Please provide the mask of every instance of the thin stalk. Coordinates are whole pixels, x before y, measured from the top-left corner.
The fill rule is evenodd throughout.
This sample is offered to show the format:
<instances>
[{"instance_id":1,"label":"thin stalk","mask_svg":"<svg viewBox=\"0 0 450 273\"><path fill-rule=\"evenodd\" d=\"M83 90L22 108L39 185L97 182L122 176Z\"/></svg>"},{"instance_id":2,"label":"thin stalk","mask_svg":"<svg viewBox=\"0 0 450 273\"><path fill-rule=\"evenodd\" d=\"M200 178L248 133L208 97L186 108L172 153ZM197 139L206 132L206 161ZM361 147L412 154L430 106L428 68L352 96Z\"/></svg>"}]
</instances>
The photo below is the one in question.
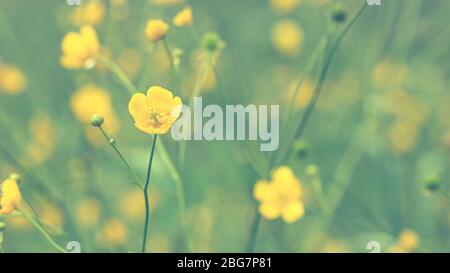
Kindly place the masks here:
<instances>
[{"instance_id":1,"label":"thin stalk","mask_svg":"<svg viewBox=\"0 0 450 273\"><path fill-rule=\"evenodd\" d=\"M144 188L140 181L141 181L138 176L134 169L131 166L123 155L118 148L116 143L115 140L111 139L107 133L103 128L102 126L98 126L99 129L106 140L116 153L127 168L133 177L134 180L132 180L133 183L142 189Z\"/></svg>"},{"instance_id":2,"label":"thin stalk","mask_svg":"<svg viewBox=\"0 0 450 273\"><path fill-rule=\"evenodd\" d=\"M185 193L184 190L183 182L180 175L175 166L171 160L166 149L161 139L160 138L158 146L160 148L158 149L159 155L166 166L175 184L177 198L178 208L182 224L183 232L186 238L188 248L189 252L192 248L187 228L186 209Z\"/></svg>"},{"instance_id":3,"label":"thin stalk","mask_svg":"<svg viewBox=\"0 0 450 273\"><path fill-rule=\"evenodd\" d=\"M130 95L132 95L137 92L137 89L131 81L126 75L120 67L113 61L103 56L98 56L97 59L103 64L112 72L113 72L118 79L124 86L126 88Z\"/></svg>"},{"instance_id":4,"label":"thin stalk","mask_svg":"<svg viewBox=\"0 0 450 273\"><path fill-rule=\"evenodd\" d=\"M29 215L25 212L19 209L16 210L31 223L44 237L52 246L60 252L64 253L68 253L68 251L57 244L47 231L31 216Z\"/></svg>"},{"instance_id":5,"label":"thin stalk","mask_svg":"<svg viewBox=\"0 0 450 273\"><path fill-rule=\"evenodd\" d=\"M250 238L247 244L246 251L247 253L251 253L254 251L256 243L257 236L261 220L261 216L258 209L255 210L255 215L254 220L252 224L250 234Z\"/></svg>"},{"instance_id":6,"label":"thin stalk","mask_svg":"<svg viewBox=\"0 0 450 273\"><path fill-rule=\"evenodd\" d=\"M147 241L148 227L149 226L150 210L149 199L148 190L150 182L151 168L152 166L157 137L159 135L154 135L153 141L152 143L149 161L147 173L147 176L144 188L145 210L145 217L144 232L142 244L142 253L145 253Z\"/></svg>"}]
</instances>

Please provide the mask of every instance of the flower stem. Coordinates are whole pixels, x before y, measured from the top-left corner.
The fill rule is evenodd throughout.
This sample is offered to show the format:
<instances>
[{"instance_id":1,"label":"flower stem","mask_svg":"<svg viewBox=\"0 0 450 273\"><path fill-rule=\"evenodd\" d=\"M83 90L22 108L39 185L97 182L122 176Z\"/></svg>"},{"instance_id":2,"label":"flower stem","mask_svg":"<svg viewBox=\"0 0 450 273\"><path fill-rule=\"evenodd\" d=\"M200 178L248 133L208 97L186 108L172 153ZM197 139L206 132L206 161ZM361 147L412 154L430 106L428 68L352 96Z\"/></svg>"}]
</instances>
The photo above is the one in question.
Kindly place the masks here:
<instances>
[{"instance_id":1,"label":"flower stem","mask_svg":"<svg viewBox=\"0 0 450 273\"><path fill-rule=\"evenodd\" d=\"M97 59L116 75L116 76L122 83L130 94L131 95L132 95L137 92L137 89L131 81L126 75L120 67L113 61L103 56L98 56Z\"/></svg>"},{"instance_id":2,"label":"flower stem","mask_svg":"<svg viewBox=\"0 0 450 273\"><path fill-rule=\"evenodd\" d=\"M31 223L44 237L52 246L60 252L64 253L68 253L68 251L57 244L47 231L31 216L25 212L19 209L16 210Z\"/></svg>"},{"instance_id":3,"label":"flower stem","mask_svg":"<svg viewBox=\"0 0 450 273\"><path fill-rule=\"evenodd\" d=\"M173 77L175 73L175 69L173 56L172 52L169 47L165 39L163 39L162 42L168 57L170 61L170 65L172 73L172 75Z\"/></svg>"},{"instance_id":4,"label":"flower stem","mask_svg":"<svg viewBox=\"0 0 450 273\"><path fill-rule=\"evenodd\" d=\"M252 253L253 252L255 248L256 240L260 224L261 220L261 216L257 208L255 211L255 215L254 220L251 227L250 234L250 238L247 244L246 252L248 253Z\"/></svg>"},{"instance_id":5,"label":"flower stem","mask_svg":"<svg viewBox=\"0 0 450 273\"><path fill-rule=\"evenodd\" d=\"M183 182L180 175L175 166L171 160L165 147L160 138L159 150L158 148L159 155L166 166L175 184L179 212L181 220L182 227L185 234L188 251L192 249L187 228L186 211L186 206L184 190Z\"/></svg>"},{"instance_id":6,"label":"flower stem","mask_svg":"<svg viewBox=\"0 0 450 273\"><path fill-rule=\"evenodd\" d=\"M132 175L134 180L132 180L132 182L142 189L144 188L140 181L140 180L137 174L125 158L118 148L116 142L112 139L109 136L102 126L100 126L98 127L102 134L105 138L109 144L114 150L124 164L130 172Z\"/></svg>"},{"instance_id":7,"label":"flower stem","mask_svg":"<svg viewBox=\"0 0 450 273\"><path fill-rule=\"evenodd\" d=\"M153 141L152 143L150 155L148 168L147 172L147 176L145 184L143 191L144 191L145 207L145 218L144 231L142 247L142 253L145 253L147 240L148 226L149 225L150 211L149 201L148 190L150 179L151 170L156 143L157 137L159 135L154 135Z\"/></svg>"}]
</instances>

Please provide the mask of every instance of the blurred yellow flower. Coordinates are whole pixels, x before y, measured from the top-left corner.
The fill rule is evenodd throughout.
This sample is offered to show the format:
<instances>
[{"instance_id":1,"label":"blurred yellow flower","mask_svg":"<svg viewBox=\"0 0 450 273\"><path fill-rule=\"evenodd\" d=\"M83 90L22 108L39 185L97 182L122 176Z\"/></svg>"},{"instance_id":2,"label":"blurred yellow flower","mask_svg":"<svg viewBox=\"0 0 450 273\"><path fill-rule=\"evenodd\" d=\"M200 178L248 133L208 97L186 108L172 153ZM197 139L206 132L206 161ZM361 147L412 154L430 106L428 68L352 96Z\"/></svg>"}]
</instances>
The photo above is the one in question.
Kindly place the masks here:
<instances>
[{"instance_id":1,"label":"blurred yellow flower","mask_svg":"<svg viewBox=\"0 0 450 273\"><path fill-rule=\"evenodd\" d=\"M162 6L169 6L174 5L181 4L182 0L149 0L149 2L155 5Z\"/></svg>"},{"instance_id":2,"label":"blurred yellow flower","mask_svg":"<svg viewBox=\"0 0 450 273\"><path fill-rule=\"evenodd\" d=\"M193 22L192 8L191 7L187 7L183 9L183 10L176 14L174 18L173 19L173 24L178 27L187 26L191 25Z\"/></svg>"},{"instance_id":3,"label":"blurred yellow flower","mask_svg":"<svg viewBox=\"0 0 450 273\"><path fill-rule=\"evenodd\" d=\"M301 200L303 190L299 180L295 176L291 169L285 166L281 166L273 172L271 181L267 181L261 180L256 182L253 191L254 198L260 202L259 211L263 217L269 220L273 220L280 217L287 223L292 223L301 218L304 214L304 206Z\"/></svg>"},{"instance_id":4,"label":"blurred yellow flower","mask_svg":"<svg viewBox=\"0 0 450 273\"><path fill-rule=\"evenodd\" d=\"M167 132L178 117L181 111L182 102L179 97L174 97L171 92L159 86L153 86L148 89L147 95L140 93L133 95L128 106L129 112L132 116L135 122L135 126L140 130L149 134L163 134Z\"/></svg>"},{"instance_id":5,"label":"blurred yellow flower","mask_svg":"<svg viewBox=\"0 0 450 273\"><path fill-rule=\"evenodd\" d=\"M419 243L419 237L417 233L413 230L409 229L404 229L400 234L398 244L404 249L408 251L412 251L416 249L418 247Z\"/></svg>"},{"instance_id":6,"label":"blurred yellow flower","mask_svg":"<svg viewBox=\"0 0 450 273\"><path fill-rule=\"evenodd\" d=\"M406 79L408 74L408 69L406 65L399 63L394 63L388 60L384 60L376 65L373 71L372 77L375 86L384 90L391 88L399 87Z\"/></svg>"},{"instance_id":7,"label":"blurred yellow flower","mask_svg":"<svg viewBox=\"0 0 450 273\"><path fill-rule=\"evenodd\" d=\"M166 35L169 28L168 24L161 20L148 20L145 31L147 37L150 41L155 42L164 39Z\"/></svg>"},{"instance_id":8,"label":"blurred yellow flower","mask_svg":"<svg viewBox=\"0 0 450 273\"><path fill-rule=\"evenodd\" d=\"M127 237L127 230L124 224L119 220L115 219L112 219L107 222L104 225L102 229L101 238L106 241L107 244L111 244L113 246L121 246L125 244Z\"/></svg>"},{"instance_id":9,"label":"blurred yellow flower","mask_svg":"<svg viewBox=\"0 0 450 273\"><path fill-rule=\"evenodd\" d=\"M412 150L417 140L418 132L418 124L407 120L397 119L394 123L388 130L387 135L388 133L388 138L391 148L396 152L400 154L404 154Z\"/></svg>"},{"instance_id":10,"label":"blurred yellow flower","mask_svg":"<svg viewBox=\"0 0 450 273\"><path fill-rule=\"evenodd\" d=\"M63 225L64 221L64 214L60 207L46 200L42 200L38 205L38 207L37 207L41 221L50 225L58 229L61 229Z\"/></svg>"},{"instance_id":11,"label":"blurred yellow flower","mask_svg":"<svg viewBox=\"0 0 450 273\"><path fill-rule=\"evenodd\" d=\"M12 179L13 178L9 178L0 183L0 215L5 215L13 213L19 205L22 199L22 196L16 180Z\"/></svg>"},{"instance_id":12,"label":"blurred yellow flower","mask_svg":"<svg viewBox=\"0 0 450 273\"><path fill-rule=\"evenodd\" d=\"M301 85L299 90L298 90L296 98L292 98L296 90L298 83L299 82L295 81L289 86L289 90L287 98L290 99L294 99L296 109L299 110L303 109L304 107L308 105L313 95L315 86L312 80L311 80L307 78L305 79L304 79Z\"/></svg>"},{"instance_id":13,"label":"blurred yellow flower","mask_svg":"<svg viewBox=\"0 0 450 273\"><path fill-rule=\"evenodd\" d=\"M105 12L105 6L103 1L97 0L92 0L85 2L79 6L74 9L72 17L74 24L79 25L89 24L90 25L95 25L99 24L102 20L104 16Z\"/></svg>"},{"instance_id":14,"label":"blurred yellow flower","mask_svg":"<svg viewBox=\"0 0 450 273\"><path fill-rule=\"evenodd\" d=\"M92 198L85 198L80 201L77 205L75 210L77 219L80 226L85 227L93 227L97 226L98 223L100 218L101 211L101 207L99 203L96 199Z\"/></svg>"},{"instance_id":15,"label":"blurred yellow flower","mask_svg":"<svg viewBox=\"0 0 450 273\"><path fill-rule=\"evenodd\" d=\"M287 13L292 11L298 7L301 2L301 0L270 0L270 4L273 10L280 13Z\"/></svg>"},{"instance_id":16,"label":"blurred yellow flower","mask_svg":"<svg viewBox=\"0 0 450 273\"><path fill-rule=\"evenodd\" d=\"M62 55L60 61L63 67L70 69L92 68L95 64L95 58L99 53L100 49L100 45L97 34L95 30L91 25L85 25L80 28L80 33L74 32L70 32L66 34L61 43Z\"/></svg>"},{"instance_id":17,"label":"blurred yellow flower","mask_svg":"<svg viewBox=\"0 0 450 273\"><path fill-rule=\"evenodd\" d=\"M96 86L88 84L77 90L71 97L70 102L71 109L77 119L84 124L90 124L93 115L99 115L103 116L105 121L103 126L110 134L114 135L118 130L119 125L115 114L114 113L111 100L109 93L105 90ZM92 140L93 144L98 144L94 137L99 134L96 129L89 126L86 130L89 139Z\"/></svg>"},{"instance_id":18,"label":"blurred yellow flower","mask_svg":"<svg viewBox=\"0 0 450 273\"><path fill-rule=\"evenodd\" d=\"M295 21L286 19L278 22L272 29L272 41L275 47L280 53L291 56L294 56L298 54L303 44L304 40L304 31Z\"/></svg>"},{"instance_id":19,"label":"blurred yellow flower","mask_svg":"<svg viewBox=\"0 0 450 273\"><path fill-rule=\"evenodd\" d=\"M119 208L122 214L131 220L137 222L142 221L145 214L145 204L144 197L141 190L137 189L124 193L126 194L120 195L122 196L119 202ZM157 204L158 200L158 196L155 191L151 186L150 188L149 193L150 210L153 210Z\"/></svg>"},{"instance_id":20,"label":"blurred yellow flower","mask_svg":"<svg viewBox=\"0 0 450 273\"><path fill-rule=\"evenodd\" d=\"M131 78L133 78L137 75L139 71L142 66L142 62L143 58L137 50L130 48L124 48L120 53L118 57L118 63L125 73L125 74Z\"/></svg>"},{"instance_id":21,"label":"blurred yellow flower","mask_svg":"<svg viewBox=\"0 0 450 273\"><path fill-rule=\"evenodd\" d=\"M38 113L34 114L29 123L28 127L31 134L31 140L27 147L27 154L30 159L39 164L44 162L50 157L53 152L55 144L55 131L52 119L47 114L43 113Z\"/></svg>"},{"instance_id":22,"label":"blurred yellow flower","mask_svg":"<svg viewBox=\"0 0 450 273\"><path fill-rule=\"evenodd\" d=\"M0 91L2 91L6 94L13 95L21 93L26 88L27 82L25 76L22 71L18 68L12 65L4 64L0 64Z\"/></svg>"},{"instance_id":23,"label":"blurred yellow flower","mask_svg":"<svg viewBox=\"0 0 450 273\"><path fill-rule=\"evenodd\" d=\"M404 229L399 235L398 241L392 246L390 247L389 252L398 253L407 253L412 252L418 248L419 244L419 237L417 233L413 230L409 229Z\"/></svg>"}]
</instances>

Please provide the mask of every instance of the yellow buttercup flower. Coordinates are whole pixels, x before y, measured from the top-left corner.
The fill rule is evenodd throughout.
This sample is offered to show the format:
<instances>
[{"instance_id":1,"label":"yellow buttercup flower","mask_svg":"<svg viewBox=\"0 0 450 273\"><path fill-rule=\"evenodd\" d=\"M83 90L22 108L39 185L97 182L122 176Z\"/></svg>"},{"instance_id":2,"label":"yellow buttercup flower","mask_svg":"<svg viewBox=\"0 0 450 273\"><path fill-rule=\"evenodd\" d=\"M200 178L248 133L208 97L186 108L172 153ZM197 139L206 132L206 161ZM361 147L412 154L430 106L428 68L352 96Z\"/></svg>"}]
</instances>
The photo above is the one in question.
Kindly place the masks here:
<instances>
[{"instance_id":1,"label":"yellow buttercup flower","mask_svg":"<svg viewBox=\"0 0 450 273\"><path fill-rule=\"evenodd\" d=\"M301 48L303 44L304 40L304 33L302 28L295 22L291 20L284 20L279 22L273 27L272 32L272 40L275 47L280 53L291 56L297 55Z\"/></svg>"},{"instance_id":2,"label":"yellow buttercup flower","mask_svg":"<svg viewBox=\"0 0 450 273\"><path fill-rule=\"evenodd\" d=\"M104 16L105 10L105 6L103 2L99 0L92 0L85 3L74 9L73 14L73 20L76 25L81 25L86 24L95 25L99 24L102 20Z\"/></svg>"},{"instance_id":3,"label":"yellow buttercup flower","mask_svg":"<svg viewBox=\"0 0 450 273\"><path fill-rule=\"evenodd\" d=\"M181 4L182 0L148 0L153 4L159 6L171 6L179 4Z\"/></svg>"},{"instance_id":4,"label":"yellow buttercup flower","mask_svg":"<svg viewBox=\"0 0 450 273\"><path fill-rule=\"evenodd\" d=\"M127 237L127 230L124 224L119 220L115 219L112 219L105 223L102 229L101 239L107 242L104 242L108 244L109 244L113 246L121 246L125 244Z\"/></svg>"},{"instance_id":5,"label":"yellow buttercup flower","mask_svg":"<svg viewBox=\"0 0 450 273\"><path fill-rule=\"evenodd\" d=\"M167 132L178 117L181 111L182 102L179 97L174 97L171 92L159 86L151 86L148 90L146 95L139 93L132 96L128 106L129 111L135 122L135 126L142 131L149 134L163 134Z\"/></svg>"},{"instance_id":6,"label":"yellow buttercup flower","mask_svg":"<svg viewBox=\"0 0 450 273\"><path fill-rule=\"evenodd\" d=\"M0 90L7 94L11 95L15 95L21 93L26 87L27 82L25 76L20 69L12 65L2 64L4 65L0 65Z\"/></svg>"},{"instance_id":7,"label":"yellow buttercup flower","mask_svg":"<svg viewBox=\"0 0 450 273\"><path fill-rule=\"evenodd\" d=\"M301 200L303 190L299 180L295 176L291 169L285 166L281 166L273 172L271 181L267 181L261 180L256 183L253 190L254 198L260 202L259 211L263 217L269 220L273 220L280 217L287 223L292 223L301 218L304 214L304 206Z\"/></svg>"},{"instance_id":8,"label":"yellow buttercup flower","mask_svg":"<svg viewBox=\"0 0 450 273\"><path fill-rule=\"evenodd\" d=\"M19 205L22 199L22 196L16 180L12 179L13 178L9 178L0 183L0 215L5 215L13 213Z\"/></svg>"},{"instance_id":9,"label":"yellow buttercup flower","mask_svg":"<svg viewBox=\"0 0 450 273\"><path fill-rule=\"evenodd\" d=\"M173 24L178 27L187 26L191 25L193 22L192 8L190 7L186 7L188 8L185 8L177 14L176 15L173 19Z\"/></svg>"},{"instance_id":10,"label":"yellow buttercup flower","mask_svg":"<svg viewBox=\"0 0 450 273\"><path fill-rule=\"evenodd\" d=\"M292 11L298 7L301 2L301 0L270 0L270 4L273 9L277 12L282 13L287 13Z\"/></svg>"},{"instance_id":11,"label":"yellow buttercup flower","mask_svg":"<svg viewBox=\"0 0 450 273\"><path fill-rule=\"evenodd\" d=\"M28 126L31 136L31 140L28 145L26 149L28 157L38 164L42 163L48 159L52 154L54 150L55 142L55 130L53 122L51 118L45 113L37 113L32 116Z\"/></svg>"},{"instance_id":12,"label":"yellow buttercup flower","mask_svg":"<svg viewBox=\"0 0 450 273\"><path fill-rule=\"evenodd\" d=\"M398 241L392 246L390 247L389 252L398 253L407 253L412 252L418 248L419 244L419 237L417 233L413 230L409 229L404 229L399 235Z\"/></svg>"},{"instance_id":13,"label":"yellow buttercup flower","mask_svg":"<svg viewBox=\"0 0 450 273\"><path fill-rule=\"evenodd\" d=\"M412 251L416 249L418 247L419 243L419 237L417 233L413 230L409 229L405 229L400 233L399 238L398 244L404 249L408 251Z\"/></svg>"},{"instance_id":14,"label":"yellow buttercup flower","mask_svg":"<svg viewBox=\"0 0 450 273\"><path fill-rule=\"evenodd\" d=\"M62 54L60 61L65 68L72 69L91 68L95 63L95 59L99 53L100 49L100 45L97 34L95 30L91 25L85 25L80 28L80 33L74 32L69 32L63 39L61 44Z\"/></svg>"},{"instance_id":15,"label":"yellow buttercup flower","mask_svg":"<svg viewBox=\"0 0 450 273\"><path fill-rule=\"evenodd\" d=\"M84 86L83 86L72 95L70 102L71 109L77 119L82 123L88 125L91 121L92 115L99 115L103 117L105 121L103 127L109 134L114 135L118 132L119 126L118 120L114 112L111 99L109 93L105 90L99 87L89 84ZM105 143L103 138L94 127L88 126L85 130L86 135L91 144L98 146L106 144Z\"/></svg>"},{"instance_id":16,"label":"yellow buttercup flower","mask_svg":"<svg viewBox=\"0 0 450 273\"><path fill-rule=\"evenodd\" d=\"M98 223L101 215L101 207L99 203L96 199L90 198L85 198L78 203L75 210L77 219L79 224L84 227L93 227L97 226Z\"/></svg>"},{"instance_id":17,"label":"yellow buttercup flower","mask_svg":"<svg viewBox=\"0 0 450 273\"><path fill-rule=\"evenodd\" d=\"M147 37L150 41L155 42L164 39L166 35L169 28L168 24L161 20L149 20L147 23L145 31Z\"/></svg>"}]
</instances>

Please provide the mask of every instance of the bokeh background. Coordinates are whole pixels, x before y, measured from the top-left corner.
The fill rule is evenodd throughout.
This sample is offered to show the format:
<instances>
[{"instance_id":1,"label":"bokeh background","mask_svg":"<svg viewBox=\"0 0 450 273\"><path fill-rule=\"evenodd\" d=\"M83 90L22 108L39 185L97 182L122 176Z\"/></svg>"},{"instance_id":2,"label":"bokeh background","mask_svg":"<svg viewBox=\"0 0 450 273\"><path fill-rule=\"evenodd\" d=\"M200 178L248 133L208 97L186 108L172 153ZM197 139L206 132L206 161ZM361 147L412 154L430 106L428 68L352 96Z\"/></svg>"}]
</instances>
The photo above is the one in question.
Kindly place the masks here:
<instances>
[{"instance_id":1,"label":"bokeh background","mask_svg":"<svg viewBox=\"0 0 450 273\"><path fill-rule=\"evenodd\" d=\"M185 161L178 162L180 146L168 134L162 137L169 156L176 164L184 189L186 229L182 223L179 207L179 190L160 153L156 153L151 182L151 217L148 252L243 252L249 250L247 245L256 229L255 252L368 252L367 243L376 241L384 252L448 252L450 248L449 166L450 132L449 55L450 35L448 12L450 1L384 0L381 6L366 7L345 36L334 55L319 98L301 139L289 134L299 123L318 83L322 60L327 58L318 49L324 37L336 38L364 1L352 0L237 0L140 0L82 1L81 7L71 6L64 1L2 0L0 4L0 176L2 180L14 171L22 176L20 187L28 204L23 207L34 212L57 242L64 246L69 241L80 241L83 252L136 252L140 247L144 217L143 193L129 182L131 176L97 129L89 125L90 116L101 108L105 115L105 127L140 176L144 178L151 138L136 129L127 109L129 94L113 74L100 64L88 70L66 70L60 63L62 37L70 31L77 31L81 25L90 24L97 30L104 55L115 61L142 92L152 85L163 85L187 102L201 71L202 57L201 37L208 32L216 32L226 44L213 67L208 68L200 93L205 104L280 104L282 129L279 150L273 153L259 152L257 143L230 141L187 141ZM304 188L305 215L293 223L275 220L258 219L257 203L252 193L254 183L279 165L288 165L295 173ZM33 227L18 215L0 216L7 227L4 232L3 252L48 252L54 250ZM170 62L162 44L151 55L144 32L146 21L151 18L161 19L170 23L166 41L179 60L178 81L171 79ZM171 24L174 15L187 5L192 6L194 22L192 27L176 27ZM304 79L297 99L290 98L301 75ZM426 189L429 182L440 183L438 191ZM278 158L276 167L269 165L272 157ZM316 198L318 184L322 198ZM293 110L287 119L290 102Z\"/></svg>"}]
</instances>

